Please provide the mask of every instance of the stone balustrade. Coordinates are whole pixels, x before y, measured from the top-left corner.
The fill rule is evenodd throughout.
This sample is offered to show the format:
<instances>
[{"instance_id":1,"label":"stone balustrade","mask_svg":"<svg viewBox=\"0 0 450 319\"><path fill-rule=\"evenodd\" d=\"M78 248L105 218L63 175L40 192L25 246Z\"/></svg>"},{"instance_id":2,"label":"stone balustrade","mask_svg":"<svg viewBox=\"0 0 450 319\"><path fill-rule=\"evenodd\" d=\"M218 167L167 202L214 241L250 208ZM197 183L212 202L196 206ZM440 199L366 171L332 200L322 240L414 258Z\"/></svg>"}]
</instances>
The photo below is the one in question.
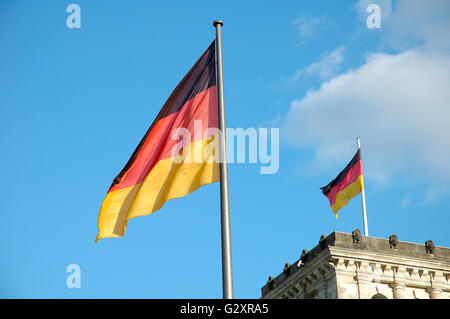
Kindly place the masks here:
<instances>
[{"instance_id":1,"label":"stone balustrade","mask_svg":"<svg viewBox=\"0 0 450 319\"><path fill-rule=\"evenodd\" d=\"M304 250L300 258L292 265L287 263L281 274L275 278L271 277L269 281L262 289L262 298L293 298L297 299L312 298L358 298L365 299L372 298L405 299L413 298L428 299L450 298L450 249L436 246L429 240L423 245L399 241L396 235L392 235L387 239L361 236L359 231L355 230L352 234L335 232L327 236L322 235L318 245L310 251Z\"/></svg>"}]
</instances>

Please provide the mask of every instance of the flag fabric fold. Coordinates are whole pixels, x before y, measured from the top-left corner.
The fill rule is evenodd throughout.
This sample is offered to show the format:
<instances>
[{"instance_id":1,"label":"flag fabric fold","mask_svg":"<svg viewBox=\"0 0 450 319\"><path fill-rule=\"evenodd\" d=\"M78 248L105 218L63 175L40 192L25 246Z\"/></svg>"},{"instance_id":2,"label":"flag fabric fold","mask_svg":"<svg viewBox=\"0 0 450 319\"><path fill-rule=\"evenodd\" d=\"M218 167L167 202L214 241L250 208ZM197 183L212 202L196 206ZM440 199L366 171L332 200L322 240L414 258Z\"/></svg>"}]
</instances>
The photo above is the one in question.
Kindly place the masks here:
<instances>
[{"instance_id":1,"label":"flag fabric fold","mask_svg":"<svg viewBox=\"0 0 450 319\"><path fill-rule=\"evenodd\" d=\"M216 83L215 52L215 40L207 49L174 90L126 164L119 174L115 177L102 204L98 219L99 232L96 239L96 243L100 238L111 237L120 237L124 235L128 220L135 217L151 214L161 208L166 201L187 195L203 185L219 181L218 144L218 113Z\"/></svg>"},{"instance_id":2,"label":"flag fabric fold","mask_svg":"<svg viewBox=\"0 0 450 319\"><path fill-rule=\"evenodd\" d=\"M358 195L364 188L362 169L361 156L359 148L358 150L350 162L343 171L341 171L337 177L327 185L321 188L324 195L329 199L331 207L337 219L337 212L348 204L349 200Z\"/></svg>"}]
</instances>

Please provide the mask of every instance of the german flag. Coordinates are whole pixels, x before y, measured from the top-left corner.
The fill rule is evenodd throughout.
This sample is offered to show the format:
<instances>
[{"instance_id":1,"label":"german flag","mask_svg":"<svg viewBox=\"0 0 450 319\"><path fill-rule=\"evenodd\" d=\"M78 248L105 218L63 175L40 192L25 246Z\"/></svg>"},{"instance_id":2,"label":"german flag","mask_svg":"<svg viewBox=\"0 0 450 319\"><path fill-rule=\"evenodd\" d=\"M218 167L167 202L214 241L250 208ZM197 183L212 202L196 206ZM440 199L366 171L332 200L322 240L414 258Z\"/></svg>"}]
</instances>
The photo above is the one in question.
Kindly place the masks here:
<instances>
[{"instance_id":1,"label":"german flag","mask_svg":"<svg viewBox=\"0 0 450 319\"><path fill-rule=\"evenodd\" d=\"M342 172L332 181L328 185L321 188L324 195L329 199L331 207L337 219L337 214L338 210L344 207L348 204L349 200L358 195L364 188L362 168L360 148L358 150L350 162Z\"/></svg>"},{"instance_id":2,"label":"german flag","mask_svg":"<svg viewBox=\"0 0 450 319\"><path fill-rule=\"evenodd\" d=\"M215 50L215 40L208 48L182 80L170 96L123 169L114 179L101 206L98 221L99 232L96 239L108 237L120 237L124 235L128 220L135 217L151 214L161 208L167 200L187 195L203 185L219 181L220 177L218 158L218 107L216 85Z\"/></svg>"}]
</instances>

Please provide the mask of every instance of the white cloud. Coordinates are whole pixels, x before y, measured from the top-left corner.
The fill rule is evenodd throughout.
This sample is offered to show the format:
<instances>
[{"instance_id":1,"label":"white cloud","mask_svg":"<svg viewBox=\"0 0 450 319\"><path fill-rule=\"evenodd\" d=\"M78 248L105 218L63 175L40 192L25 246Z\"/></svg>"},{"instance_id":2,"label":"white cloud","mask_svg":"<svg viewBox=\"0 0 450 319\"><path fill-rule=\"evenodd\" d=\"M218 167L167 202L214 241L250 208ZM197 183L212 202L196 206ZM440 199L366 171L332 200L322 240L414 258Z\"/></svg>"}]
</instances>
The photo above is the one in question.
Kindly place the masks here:
<instances>
[{"instance_id":1,"label":"white cloud","mask_svg":"<svg viewBox=\"0 0 450 319\"><path fill-rule=\"evenodd\" d=\"M386 23L386 28L390 31L386 33L389 46L399 49L403 49L409 47L418 41L423 41L425 46L431 49L441 50L450 49L450 4L448 0L434 0L430 1L416 0L397 0L395 3L395 9L390 16Z\"/></svg>"},{"instance_id":2,"label":"white cloud","mask_svg":"<svg viewBox=\"0 0 450 319\"><path fill-rule=\"evenodd\" d=\"M319 76L321 80L325 80L330 78L336 74L339 70L340 66L344 59L343 57L343 53L346 49L342 46L326 55L319 61L312 64L307 67L297 70L295 74L287 80L290 82L296 82L302 78L306 76Z\"/></svg>"},{"instance_id":3,"label":"white cloud","mask_svg":"<svg viewBox=\"0 0 450 319\"><path fill-rule=\"evenodd\" d=\"M425 46L450 49L450 38L448 34L450 27L450 4L448 0L433 0L429 1L417 0L397 0L394 2L390 0L361 0L355 5L361 19L365 21L369 15L366 11L368 5L374 3L380 6L382 25L382 29L389 31L384 34L387 44L392 48L404 50L412 46L416 45L418 41L423 41Z\"/></svg>"},{"instance_id":4,"label":"white cloud","mask_svg":"<svg viewBox=\"0 0 450 319\"><path fill-rule=\"evenodd\" d=\"M434 204L440 200L442 198L449 195L450 193L450 189L449 184L442 183L440 184L431 186L426 190L424 195L424 199L421 204L424 205Z\"/></svg>"},{"instance_id":5,"label":"white cloud","mask_svg":"<svg viewBox=\"0 0 450 319\"><path fill-rule=\"evenodd\" d=\"M427 189L424 193L423 203L430 203L450 193L450 18L450 5L447 0L422 1L416 0L397 0L392 7L390 1L359 1L358 6L362 8L369 3L377 3L386 10L383 31L392 48L405 50L397 54L374 53L367 55L365 64L354 70L349 70L325 82L316 90L309 90L304 97L292 101L289 112L284 120L281 132L283 138L293 145L314 148L316 157L311 160L311 166L307 168L309 174L342 169L356 151L354 138L360 135L362 144L364 175L385 185L394 176L403 176L409 181L425 181Z\"/></svg>"},{"instance_id":6,"label":"white cloud","mask_svg":"<svg viewBox=\"0 0 450 319\"><path fill-rule=\"evenodd\" d=\"M375 54L368 56L366 64L355 70L351 70L326 82L316 91L309 91L304 98L293 101L282 128L282 133L292 145L316 147L316 168L334 165L338 159L343 165L349 160L355 151L354 137L361 136L365 169L369 177L385 181L395 172L413 172L417 178L430 174L437 178L450 182L450 117L450 57L446 55L430 55L418 49L414 49L397 55Z\"/></svg>"},{"instance_id":7,"label":"white cloud","mask_svg":"<svg viewBox=\"0 0 450 319\"><path fill-rule=\"evenodd\" d=\"M409 198L404 198L401 202L401 206L403 209L408 208L411 204L411 202Z\"/></svg>"},{"instance_id":8,"label":"white cloud","mask_svg":"<svg viewBox=\"0 0 450 319\"><path fill-rule=\"evenodd\" d=\"M325 23L325 18L321 17L310 17L302 16L293 21L294 26L296 27L299 40L298 45L302 45L306 43L307 39L312 37L317 34L318 30Z\"/></svg>"}]
</instances>

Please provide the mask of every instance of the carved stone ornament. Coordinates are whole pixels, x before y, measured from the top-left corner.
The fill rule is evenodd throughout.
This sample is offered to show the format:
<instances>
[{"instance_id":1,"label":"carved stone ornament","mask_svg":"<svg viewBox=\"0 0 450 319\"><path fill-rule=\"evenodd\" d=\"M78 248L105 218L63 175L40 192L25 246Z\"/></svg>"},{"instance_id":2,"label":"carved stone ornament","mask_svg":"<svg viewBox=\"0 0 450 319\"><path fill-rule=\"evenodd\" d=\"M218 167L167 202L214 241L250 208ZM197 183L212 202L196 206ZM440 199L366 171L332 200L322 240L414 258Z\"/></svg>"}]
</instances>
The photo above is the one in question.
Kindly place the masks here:
<instances>
[{"instance_id":1,"label":"carved stone ornament","mask_svg":"<svg viewBox=\"0 0 450 319\"><path fill-rule=\"evenodd\" d=\"M325 240L327 239L327 235L321 235L319 242L320 243Z\"/></svg>"},{"instance_id":2,"label":"carved stone ornament","mask_svg":"<svg viewBox=\"0 0 450 319\"><path fill-rule=\"evenodd\" d=\"M267 283L267 285L270 291L270 289L273 289L274 285L274 278L273 276L269 276Z\"/></svg>"},{"instance_id":3,"label":"carved stone ornament","mask_svg":"<svg viewBox=\"0 0 450 319\"><path fill-rule=\"evenodd\" d=\"M353 243L357 244L361 244L360 243L362 239L362 235L359 229L354 229L352 233Z\"/></svg>"},{"instance_id":4,"label":"carved stone ornament","mask_svg":"<svg viewBox=\"0 0 450 319\"><path fill-rule=\"evenodd\" d=\"M305 257L308 253L309 251L305 249L304 248L301 254L300 258L297 264L297 267L300 267L304 265L305 261Z\"/></svg>"},{"instance_id":5,"label":"carved stone ornament","mask_svg":"<svg viewBox=\"0 0 450 319\"><path fill-rule=\"evenodd\" d=\"M395 234L391 234L389 238L390 248L395 250L396 249L397 249L398 242L398 238Z\"/></svg>"},{"instance_id":6,"label":"carved stone ornament","mask_svg":"<svg viewBox=\"0 0 450 319\"><path fill-rule=\"evenodd\" d=\"M301 254L301 259L305 258L303 257L307 255L309 251L305 249L304 248Z\"/></svg>"},{"instance_id":7,"label":"carved stone ornament","mask_svg":"<svg viewBox=\"0 0 450 319\"><path fill-rule=\"evenodd\" d=\"M286 263L284 267L283 272L286 273L284 274L288 276L290 275L291 265L292 264Z\"/></svg>"},{"instance_id":8,"label":"carved stone ornament","mask_svg":"<svg viewBox=\"0 0 450 319\"><path fill-rule=\"evenodd\" d=\"M429 254L433 254L435 246L432 240L427 240L425 243L426 253Z\"/></svg>"}]
</instances>

